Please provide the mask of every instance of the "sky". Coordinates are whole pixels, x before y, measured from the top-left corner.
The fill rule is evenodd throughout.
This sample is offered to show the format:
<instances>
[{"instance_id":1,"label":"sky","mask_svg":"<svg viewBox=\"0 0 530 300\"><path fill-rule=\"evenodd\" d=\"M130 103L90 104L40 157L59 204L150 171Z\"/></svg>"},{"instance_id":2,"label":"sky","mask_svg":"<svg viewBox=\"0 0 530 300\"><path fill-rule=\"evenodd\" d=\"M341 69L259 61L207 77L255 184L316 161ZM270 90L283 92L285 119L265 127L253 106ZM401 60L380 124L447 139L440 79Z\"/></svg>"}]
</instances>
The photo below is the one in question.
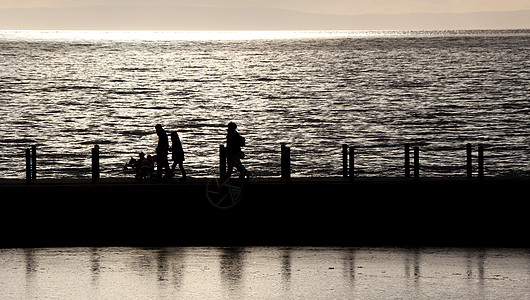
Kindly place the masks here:
<instances>
[{"instance_id":1,"label":"sky","mask_svg":"<svg viewBox=\"0 0 530 300\"><path fill-rule=\"evenodd\" d=\"M72 7L126 5L140 5L159 6L166 5L212 7L262 7L286 9L310 13L334 14L343 15L376 14L430 13L447 13L486 12L525 10L530 9L530 0L524 0L148 0L28 0L0 0L0 8Z\"/></svg>"},{"instance_id":2,"label":"sky","mask_svg":"<svg viewBox=\"0 0 530 300\"><path fill-rule=\"evenodd\" d=\"M0 0L0 30L9 29L67 29L80 30L84 29L115 30L290 30L350 30L387 30L487 29L530 29L530 0Z\"/></svg>"}]
</instances>

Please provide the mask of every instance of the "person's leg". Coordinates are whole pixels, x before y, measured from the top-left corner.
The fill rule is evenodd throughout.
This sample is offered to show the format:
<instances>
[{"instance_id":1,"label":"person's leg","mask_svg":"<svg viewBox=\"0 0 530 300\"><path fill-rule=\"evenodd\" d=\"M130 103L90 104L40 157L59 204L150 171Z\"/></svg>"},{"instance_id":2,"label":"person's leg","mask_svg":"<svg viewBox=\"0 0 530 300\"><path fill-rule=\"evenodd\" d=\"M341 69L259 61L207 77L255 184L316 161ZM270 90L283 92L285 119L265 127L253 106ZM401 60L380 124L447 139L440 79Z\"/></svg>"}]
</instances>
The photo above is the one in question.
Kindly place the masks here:
<instances>
[{"instance_id":1,"label":"person's leg","mask_svg":"<svg viewBox=\"0 0 530 300\"><path fill-rule=\"evenodd\" d=\"M181 172L183 180L184 179L186 179L186 172L184 168L183 162L179 162L179 168Z\"/></svg>"},{"instance_id":2,"label":"person's leg","mask_svg":"<svg viewBox=\"0 0 530 300\"><path fill-rule=\"evenodd\" d=\"M226 174L228 178L232 176L231 175L233 171L234 165L235 167L234 156L232 155L227 157L227 174Z\"/></svg>"},{"instance_id":3,"label":"person's leg","mask_svg":"<svg viewBox=\"0 0 530 300\"><path fill-rule=\"evenodd\" d=\"M242 165L241 161L239 157L235 156L234 159L234 164L236 168L240 174L239 178L244 178L246 176L247 172L243 165Z\"/></svg>"},{"instance_id":4,"label":"person's leg","mask_svg":"<svg viewBox=\"0 0 530 300\"><path fill-rule=\"evenodd\" d=\"M171 171L167 157L168 156L166 156L163 162L165 171L165 177L168 178L171 176Z\"/></svg>"},{"instance_id":5,"label":"person's leg","mask_svg":"<svg viewBox=\"0 0 530 300\"><path fill-rule=\"evenodd\" d=\"M163 166L162 156L159 154L157 154L156 161L156 177L157 179L161 179L162 178Z\"/></svg>"},{"instance_id":6,"label":"person's leg","mask_svg":"<svg viewBox=\"0 0 530 300\"><path fill-rule=\"evenodd\" d=\"M173 177L175 173L176 166L178 163L177 161L173 161L173 163L171 167L170 174L171 177Z\"/></svg>"}]
</instances>

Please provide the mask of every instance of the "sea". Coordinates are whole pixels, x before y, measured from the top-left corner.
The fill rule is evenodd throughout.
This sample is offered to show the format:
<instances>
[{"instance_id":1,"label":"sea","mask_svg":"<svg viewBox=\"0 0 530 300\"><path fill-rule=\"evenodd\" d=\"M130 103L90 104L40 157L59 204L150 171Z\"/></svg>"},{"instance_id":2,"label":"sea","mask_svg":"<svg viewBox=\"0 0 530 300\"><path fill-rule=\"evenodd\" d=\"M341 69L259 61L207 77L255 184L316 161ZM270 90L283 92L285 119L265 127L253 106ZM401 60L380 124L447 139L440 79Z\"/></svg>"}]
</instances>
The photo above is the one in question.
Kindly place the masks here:
<instances>
[{"instance_id":1,"label":"sea","mask_svg":"<svg viewBox=\"0 0 530 300\"><path fill-rule=\"evenodd\" d=\"M34 145L37 150L37 178L90 178L91 149L98 144L101 152L101 177L122 177L133 176L123 168L126 162L140 153L154 154L157 141L154 125L160 124L169 132L178 132L185 152L185 166L190 177L209 177L218 174L219 146L225 142L227 124L232 120L246 141L244 164L256 176L279 177L281 142L291 147L292 173L294 177L340 176L342 166L341 151L343 143L355 148L355 171L357 176L376 177L398 177L404 175L404 144L419 147L420 177L466 176L466 143L472 144L473 173L477 171L477 146L484 146L485 176L529 176L530 170L530 30L478 31L91 31L0 31L0 178L25 178L25 150Z\"/></svg>"},{"instance_id":2,"label":"sea","mask_svg":"<svg viewBox=\"0 0 530 300\"><path fill-rule=\"evenodd\" d=\"M134 248L92 248L0 249L0 298L5 299L471 299L528 299L530 295L530 254L527 249L405 248L281 247L230 247Z\"/></svg>"}]
</instances>

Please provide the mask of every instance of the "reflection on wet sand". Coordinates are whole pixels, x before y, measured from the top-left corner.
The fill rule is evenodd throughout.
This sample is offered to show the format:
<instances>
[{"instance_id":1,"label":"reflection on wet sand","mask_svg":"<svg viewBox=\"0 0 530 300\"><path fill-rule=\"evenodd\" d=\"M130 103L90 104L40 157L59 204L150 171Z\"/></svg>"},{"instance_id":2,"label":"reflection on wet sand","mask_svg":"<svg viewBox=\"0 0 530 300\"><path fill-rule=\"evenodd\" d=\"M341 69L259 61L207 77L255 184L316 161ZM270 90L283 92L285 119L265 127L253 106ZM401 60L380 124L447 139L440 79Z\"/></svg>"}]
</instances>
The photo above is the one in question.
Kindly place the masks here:
<instances>
[{"instance_id":1,"label":"reflection on wet sand","mask_svg":"<svg viewBox=\"0 0 530 300\"><path fill-rule=\"evenodd\" d=\"M418 282L418 278L420 277L420 256L419 249L414 249L405 254L405 260L404 264L405 274L406 278L413 277L415 282Z\"/></svg>"},{"instance_id":2,"label":"reflection on wet sand","mask_svg":"<svg viewBox=\"0 0 530 300\"><path fill-rule=\"evenodd\" d=\"M466 267L466 273L468 279L473 279L478 277L478 292L477 294L484 298L485 274L485 268L486 254L484 249L480 249L476 250L467 252Z\"/></svg>"},{"instance_id":3,"label":"reflection on wet sand","mask_svg":"<svg viewBox=\"0 0 530 300\"><path fill-rule=\"evenodd\" d=\"M133 248L76 248L54 249L22 249L0 250L0 297L29 298L37 296L45 298L61 297L72 298L86 298L102 296L113 298L132 296L140 298L250 298L254 297L275 298L305 298L309 299L333 297L376 298L402 297L431 298L446 297L471 299L490 298L516 299L523 298L528 289L530 255L526 249L435 249L359 248L238 247L229 248L186 247L149 249Z\"/></svg>"},{"instance_id":4,"label":"reflection on wet sand","mask_svg":"<svg viewBox=\"0 0 530 300\"><path fill-rule=\"evenodd\" d=\"M35 279L38 268L38 257L35 256L35 249L24 249L25 263L25 285L27 296L30 297L34 294L36 284L35 283Z\"/></svg>"},{"instance_id":5,"label":"reflection on wet sand","mask_svg":"<svg viewBox=\"0 0 530 300\"><path fill-rule=\"evenodd\" d=\"M98 248L90 248L90 253L91 255L90 260L91 264L92 284L95 286L99 285L98 284L98 278L99 280L101 270L100 269L100 264L101 256L98 251Z\"/></svg>"},{"instance_id":6,"label":"reflection on wet sand","mask_svg":"<svg viewBox=\"0 0 530 300\"><path fill-rule=\"evenodd\" d=\"M286 288L287 289L289 289L289 287L291 279L291 254L292 250L290 248L286 248L281 250L281 268L282 282Z\"/></svg>"},{"instance_id":7,"label":"reflection on wet sand","mask_svg":"<svg viewBox=\"0 0 530 300\"><path fill-rule=\"evenodd\" d=\"M220 266L220 274L221 280L223 287L227 289L232 294L237 295L239 290L241 289L242 281L244 273L244 263L245 265L244 256L245 252L244 248L234 247L230 247L228 248L222 248L221 251L219 260Z\"/></svg>"},{"instance_id":8,"label":"reflection on wet sand","mask_svg":"<svg viewBox=\"0 0 530 300\"><path fill-rule=\"evenodd\" d=\"M346 276L350 282L351 285L354 285L355 281L356 264L355 263L355 250L353 250L346 253L345 252L343 263L344 261L344 271Z\"/></svg>"}]
</instances>

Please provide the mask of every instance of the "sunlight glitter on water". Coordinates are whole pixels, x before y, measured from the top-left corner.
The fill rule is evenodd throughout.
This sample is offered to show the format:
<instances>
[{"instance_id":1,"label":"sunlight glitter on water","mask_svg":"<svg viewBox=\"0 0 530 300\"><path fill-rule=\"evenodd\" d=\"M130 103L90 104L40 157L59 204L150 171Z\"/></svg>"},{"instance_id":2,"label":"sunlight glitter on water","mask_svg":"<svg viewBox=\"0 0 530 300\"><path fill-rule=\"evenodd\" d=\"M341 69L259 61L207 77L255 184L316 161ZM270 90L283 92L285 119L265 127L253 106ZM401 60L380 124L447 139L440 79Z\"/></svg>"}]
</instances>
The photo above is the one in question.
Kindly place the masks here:
<instances>
[{"instance_id":1,"label":"sunlight glitter on water","mask_svg":"<svg viewBox=\"0 0 530 300\"><path fill-rule=\"evenodd\" d=\"M35 30L31 31L4 31L0 37L1 38L13 37L40 40L102 40L125 41L196 41L219 40L244 40L271 39L316 38L327 38L353 36L373 36L382 34L374 31L96 31L98 30L88 31L65 30L59 31L42 31Z\"/></svg>"},{"instance_id":2,"label":"sunlight glitter on water","mask_svg":"<svg viewBox=\"0 0 530 300\"><path fill-rule=\"evenodd\" d=\"M292 31L288 30L278 31L257 30L251 31L157 31L141 30L137 31L101 30L89 30L85 31L73 30L60 30L56 31L50 30L9 30L5 31L0 31L0 39L19 38L34 40L88 40L111 41L201 41L246 40L273 40L290 39L349 38L405 36L430 35L444 35L450 33L446 31L401 31L379 30L304 30Z\"/></svg>"}]
</instances>

